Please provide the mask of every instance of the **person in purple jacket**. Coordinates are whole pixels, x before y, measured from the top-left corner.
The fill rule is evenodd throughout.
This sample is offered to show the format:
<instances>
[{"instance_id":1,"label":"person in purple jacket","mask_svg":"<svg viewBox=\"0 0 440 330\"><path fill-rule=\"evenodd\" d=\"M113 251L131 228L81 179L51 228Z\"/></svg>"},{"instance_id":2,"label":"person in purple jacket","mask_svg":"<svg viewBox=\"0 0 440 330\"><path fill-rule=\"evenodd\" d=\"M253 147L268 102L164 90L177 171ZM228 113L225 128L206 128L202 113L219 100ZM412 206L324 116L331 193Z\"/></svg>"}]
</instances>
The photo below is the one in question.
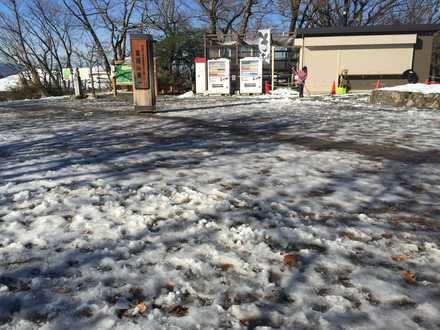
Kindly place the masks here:
<instances>
[{"instance_id":1,"label":"person in purple jacket","mask_svg":"<svg viewBox=\"0 0 440 330\"><path fill-rule=\"evenodd\" d=\"M297 71L295 71L295 77L297 86L298 84L299 90L299 96L300 98L304 97L304 90L305 82L307 78L308 74L307 68L305 65L301 70Z\"/></svg>"}]
</instances>

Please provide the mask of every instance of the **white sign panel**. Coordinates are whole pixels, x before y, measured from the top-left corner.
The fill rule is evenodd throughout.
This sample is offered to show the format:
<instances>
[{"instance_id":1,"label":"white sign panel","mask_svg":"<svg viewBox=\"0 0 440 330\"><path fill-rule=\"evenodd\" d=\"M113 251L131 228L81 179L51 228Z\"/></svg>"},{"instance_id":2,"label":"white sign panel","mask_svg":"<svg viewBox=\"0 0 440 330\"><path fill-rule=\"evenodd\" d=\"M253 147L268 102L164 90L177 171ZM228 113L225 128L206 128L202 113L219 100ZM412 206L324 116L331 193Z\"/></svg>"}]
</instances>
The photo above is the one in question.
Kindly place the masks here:
<instances>
[{"instance_id":1,"label":"white sign panel","mask_svg":"<svg viewBox=\"0 0 440 330\"><path fill-rule=\"evenodd\" d=\"M198 94L202 94L206 92L206 59L204 58L196 58L195 64L196 82L196 93Z\"/></svg>"},{"instance_id":2,"label":"white sign panel","mask_svg":"<svg viewBox=\"0 0 440 330\"><path fill-rule=\"evenodd\" d=\"M230 94L230 63L229 59L217 59L215 60L208 60L208 94Z\"/></svg>"},{"instance_id":3,"label":"white sign panel","mask_svg":"<svg viewBox=\"0 0 440 330\"><path fill-rule=\"evenodd\" d=\"M247 57L249 58L244 58L240 60L240 93L245 93L260 94L262 91L262 60L257 57Z\"/></svg>"},{"instance_id":4,"label":"white sign panel","mask_svg":"<svg viewBox=\"0 0 440 330\"><path fill-rule=\"evenodd\" d=\"M258 46L260 54L260 58L262 59L265 64L270 64L271 56L271 30L269 29L265 29L263 30L259 30L258 33Z\"/></svg>"}]
</instances>

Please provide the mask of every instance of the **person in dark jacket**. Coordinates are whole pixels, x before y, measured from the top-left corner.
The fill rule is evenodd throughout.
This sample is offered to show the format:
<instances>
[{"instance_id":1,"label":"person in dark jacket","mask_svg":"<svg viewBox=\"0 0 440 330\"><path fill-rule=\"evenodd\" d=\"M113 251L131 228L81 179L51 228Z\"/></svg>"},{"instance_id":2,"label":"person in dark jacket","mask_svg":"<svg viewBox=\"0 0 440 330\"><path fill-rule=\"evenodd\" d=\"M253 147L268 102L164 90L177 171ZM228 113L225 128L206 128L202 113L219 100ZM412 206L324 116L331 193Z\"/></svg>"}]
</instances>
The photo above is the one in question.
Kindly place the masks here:
<instances>
[{"instance_id":1,"label":"person in dark jacket","mask_svg":"<svg viewBox=\"0 0 440 330\"><path fill-rule=\"evenodd\" d=\"M417 83L419 79L417 73L414 71L410 69L406 70L402 73L402 78L408 80L408 83L413 84Z\"/></svg>"},{"instance_id":2,"label":"person in dark jacket","mask_svg":"<svg viewBox=\"0 0 440 330\"><path fill-rule=\"evenodd\" d=\"M305 82L308 76L308 71L306 66L305 66L300 70L295 72L295 77L296 83L299 88L299 96L300 98L304 97L304 92Z\"/></svg>"}]
</instances>

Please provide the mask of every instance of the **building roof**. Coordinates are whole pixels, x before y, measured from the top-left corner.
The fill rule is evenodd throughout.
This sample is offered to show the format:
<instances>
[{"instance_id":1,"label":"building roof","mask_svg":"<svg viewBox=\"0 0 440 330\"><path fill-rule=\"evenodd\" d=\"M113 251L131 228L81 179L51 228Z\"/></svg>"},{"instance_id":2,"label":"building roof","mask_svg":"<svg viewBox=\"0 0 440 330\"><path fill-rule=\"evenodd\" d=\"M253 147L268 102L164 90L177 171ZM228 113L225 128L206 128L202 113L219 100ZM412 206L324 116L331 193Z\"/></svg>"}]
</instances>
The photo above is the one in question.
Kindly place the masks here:
<instances>
[{"instance_id":1,"label":"building roof","mask_svg":"<svg viewBox=\"0 0 440 330\"><path fill-rule=\"evenodd\" d=\"M350 35L369 35L400 34L411 34L415 33L420 34L431 34L440 31L440 24L401 24L399 25L377 25L373 26L351 27L334 27L312 28L299 29L297 34L298 38L303 36L308 37L335 36Z\"/></svg>"}]
</instances>

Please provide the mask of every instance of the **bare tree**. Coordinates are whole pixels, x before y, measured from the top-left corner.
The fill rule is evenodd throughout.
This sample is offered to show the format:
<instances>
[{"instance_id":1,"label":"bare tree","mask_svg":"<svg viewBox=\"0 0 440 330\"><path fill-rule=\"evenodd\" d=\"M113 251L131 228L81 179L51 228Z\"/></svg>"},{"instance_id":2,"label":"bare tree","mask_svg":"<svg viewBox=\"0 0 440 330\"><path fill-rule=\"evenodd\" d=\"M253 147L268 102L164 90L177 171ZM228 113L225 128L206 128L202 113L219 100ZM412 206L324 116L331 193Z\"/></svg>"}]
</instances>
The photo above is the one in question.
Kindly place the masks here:
<instances>
[{"instance_id":1,"label":"bare tree","mask_svg":"<svg viewBox=\"0 0 440 330\"><path fill-rule=\"evenodd\" d=\"M300 15L301 0L289 0L290 8L290 13L291 13L290 17L289 32L293 32L296 30L298 19Z\"/></svg>"},{"instance_id":2,"label":"bare tree","mask_svg":"<svg viewBox=\"0 0 440 330\"><path fill-rule=\"evenodd\" d=\"M182 2L174 0L152 0L151 3L148 14L143 18L143 22L152 28L165 36L169 36L172 34L185 29L190 23L191 14L185 10Z\"/></svg>"},{"instance_id":3,"label":"bare tree","mask_svg":"<svg viewBox=\"0 0 440 330\"><path fill-rule=\"evenodd\" d=\"M99 65L99 61L97 52L97 48L96 44L92 41L90 41L85 43L85 45L84 49L78 49L75 51L75 55L79 58L80 62L84 62L84 63L89 69L89 70L91 89L93 97L96 97L96 93L93 68L98 65Z\"/></svg>"},{"instance_id":4,"label":"bare tree","mask_svg":"<svg viewBox=\"0 0 440 330\"><path fill-rule=\"evenodd\" d=\"M59 1L49 0L33 0L30 6L31 12L38 23L42 25L42 29L50 31L53 38L58 40L59 46L53 51L61 73L63 68L68 68L73 71L72 61L73 47L73 34L79 32L75 28L72 16L67 13Z\"/></svg>"},{"instance_id":5,"label":"bare tree","mask_svg":"<svg viewBox=\"0 0 440 330\"><path fill-rule=\"evenodd\" d=\"M85 30L89 33L95 44L97 49L97 52L102 61L108 77L110 80L111 76L111 69L110 62L107 55L102 42L97 33L95 22L96 16L97 14L94 10L93 6L89 5L88 8L85 0L63 0L63 2L68 11L79 21Z\"/></svg>"},{"instance_id":6,"label":"bare tree","mask_svg":"<svg viewBox=\"0 0 440 330\"><path fill-rule=\"evenodd\" d=\"M7 11L0 14L0 53L5 57L18 64L23 65L30 77L35 87L43 93L43 95L48 95L47 89L42 84L38 70L38 62L35 58L36 54L40 56L39 60L48 54L42 53L37 53L28 34L26 29L27 25L24 19L26 16L22 8L19 8L16 0L4 0L4 5Z\"/></svg>"},{"instance_id":7,"label":"bare tree","mask_svg":"<svg viewBox=\"0 0 440 330\"><path fill-rule=\"evenodd\" d=\"M217 33L217 29L219 17L219 14L218 14L221 3L221 0L198 0L198 2L203 12L203 14L207 17L209 24L209 31L212 35Z\"/></svg>"},{"instance_id":8,"label":"bare tree","mask_svg":"<svg viewBox=\"0 0 440 330\"><path fill-rule=\"evenodd\" d=\"M28 75L33 84L45 94L56 92L61 92L61 81L66 88L62 75L62 68L71 66L72 42L70 16L65 14L58 1L54 0L31 0L19 6L17 0L7 0L7 10L1 16L0 32L1 53L11 61L21 65L25 67L24 75Z\"/></svg>"},{"instance_id":9,"label":"bare tree","mask_svg":"<svg viewBox=\"0 0 440 330\"><path fill-rule=\"evenodd\" d=\"M332 1L320 0L314 0L312 6L311 12L307 18L310 26L324 27L337 26L361 26L385 23L389 14L398 6L398 0L384 0L380 1L372 0L336 0Z\"/></svg>"},{"instance_id":10,"label":"bare tree","mask_svg":"<svg viewBox=\"0 0 440 330\"><path fill-rule=\"evenodd\" d=\"M161 65L169 75L179 79L181 72L186 70L188 63L183 63L187 57L187 55L192 53L187 44L192 38L188 37L187 34L196 32L191 27L190 20L192 15L185 10L182 2L174 0L152 0L152 2L146 22L150 27L161 35L159 38L157 52L162 58L158 59ZM191 65L193 59L191 58Z\"/></svg>"},{"instance_id":11,"label":"bare tree","mask_svg":"<svg viewBox=\"0 0 440 330\"><path fill-rule=\"evenodd\" d=\"M294 33L298 29L306 26L310 23L309 17L312 17L316 11L315 0L277 0L276 2L278 14L287 19L290 33Z\"/></svg>"},{"instance_id":12,"label":"bare tree","mask_svg":"<svg viewBox=\"0 0 440 330\"><path fill-rule=\"evenodd\" d=\"M244 34L247 32L249 24L250 19L253 14L253 9L256 4L257 4L257 0L245 0L245 2L243 6L243 15L240 26L239 31L240 34Z\"/></svg>"},{"instance_id":13,"label":"bare tree","mask_svg":"<svg viewBox=\"0 0 440 330\"><path fill-rule=\"evenodd\" d=\"M434 24L440 22L440 0L404 0L399 2L397 9L392 16L390 20L394 23L425 24Z\"/></svg>"},{"instance_id":14,"label":"bare tree","mask_svg":"<svg viewBox=\"0 0 440 330\"><path fill-rule=\"evenodd\" d=\"M217 33L226 34L235 31L241 33L245 33L249 26L250 20L253 14L253 9L259 4L260 0L198 0L198 3L202 11L202 16L209 22L209 31L212 35Z\"/></svg>"},{"instance_id":15,"label":"bare tree","mask_svg":"<svg viewBox=\"0 0 440 330\"><path fill-rule=\"evenodd\" d=\"M113 60L124 60L127 52L127 36L129 31L139 28L139 22L134 22L140 0L91 0L93 7L99 18L99 21L103 28L107 30L108 32L113 55Z\"/></svg>"},{"instance_id":16,"label":"bare tree","mask_svg":"<svg viewBox=\"0 0 440 330\"><path fill-rule=\"evenodd\" d=\"M40 67L45 71L44 77L49 76L48 86L54 84L56 88L60 89L62 83L64 88L66 88L66 84L62 76L63 67L71 68L72 42L72 38L71 34L72 30L70 15L65 15L63 8L57 1L51 0L31 0L28 5L27 18L25 22L26 30L38 44L30 48L38 62Z\"/></svg>"}]
</instances>

